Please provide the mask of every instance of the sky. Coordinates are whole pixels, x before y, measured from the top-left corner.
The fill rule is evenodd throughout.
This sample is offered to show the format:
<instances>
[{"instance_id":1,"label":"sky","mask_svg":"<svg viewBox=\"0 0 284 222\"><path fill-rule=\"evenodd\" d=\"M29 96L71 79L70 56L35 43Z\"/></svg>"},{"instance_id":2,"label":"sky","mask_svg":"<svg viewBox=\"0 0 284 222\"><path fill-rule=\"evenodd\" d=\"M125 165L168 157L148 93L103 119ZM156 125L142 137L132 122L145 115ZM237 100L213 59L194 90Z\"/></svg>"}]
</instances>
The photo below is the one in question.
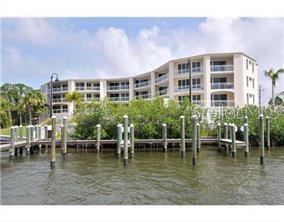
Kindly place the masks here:
<instances>
[{"instance_id":1,"label":"sky","mask_svg":"<svg viewBox=\"0 0 284 222\"><path fill-rule=\"evenodd\" d=\"M145 18L126 18L1 18L1 59L2 63L1 74L1 83L17 83L22 82L35 88L49 81L50 74L55 72L59 74L59 79L82 78L97 78L134 75L150 71L171 59L205 53L230 52L241 51L256 59L258 65L259 83L263 88L263 102L267 102L271 96L271 83L264 75L264 70L271 68L284 68L284 18ZM284 90L284 73L276 85L276 93Z\"/></svg>"}]
</instances>

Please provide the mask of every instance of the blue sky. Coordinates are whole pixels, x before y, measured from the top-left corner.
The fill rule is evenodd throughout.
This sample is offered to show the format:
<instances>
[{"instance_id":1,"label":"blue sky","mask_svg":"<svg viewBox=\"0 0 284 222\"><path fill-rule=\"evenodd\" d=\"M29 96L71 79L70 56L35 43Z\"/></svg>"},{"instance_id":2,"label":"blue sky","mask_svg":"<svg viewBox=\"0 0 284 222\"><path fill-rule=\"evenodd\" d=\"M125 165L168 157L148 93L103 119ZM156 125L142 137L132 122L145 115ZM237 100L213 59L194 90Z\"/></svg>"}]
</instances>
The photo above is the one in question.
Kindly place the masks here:
<instances>
[{"instance_id":1,"label":"blue sky","mask_svg":"<svg viewBox=\"0 0 284 222\"><path fill-rule=\"evenodd\" d=\"M270 87L263 74L263 70L271 67L278 68L283 67L284 55L284 19L252 18L245 19L241 18L5 18L1 20L2 26L2 45L1 49L2 63L1 83L9 82L13 83L22 82L37 88L42 84L48 81L50 73L57 72L60 78L93 78L131 75L146 72L173 58L203 53L242 51L255 58L259 65L260 82L264 88L264 102L270 97ZM283 90L284 77L277 86L276 92Z\"/></svg>"}]
</instances>

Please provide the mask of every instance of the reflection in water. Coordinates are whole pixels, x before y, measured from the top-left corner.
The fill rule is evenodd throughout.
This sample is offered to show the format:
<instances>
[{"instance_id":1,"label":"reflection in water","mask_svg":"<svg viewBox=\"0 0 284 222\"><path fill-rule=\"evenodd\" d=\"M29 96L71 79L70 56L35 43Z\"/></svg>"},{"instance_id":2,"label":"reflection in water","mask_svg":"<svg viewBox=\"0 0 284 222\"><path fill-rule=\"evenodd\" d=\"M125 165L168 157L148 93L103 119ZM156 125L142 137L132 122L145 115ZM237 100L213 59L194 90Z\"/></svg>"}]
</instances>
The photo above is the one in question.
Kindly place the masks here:
<instances>
[{"instance_id":1,"label":"reflection in water","mask_svg":"<svg viewBox=\"0 0 284 222\"><path fill-rule=\"evenodd\" d=\"M243 152L238 152L235 159L220 153L203 149L198 155L196 167L192 165L192 153L188 152L183 159L178 152L137 152L133 158L129 158L129 166L124 168L122 159L117 159L113 153L90 153L86 152L80 153L69 153L67 159L63 160L58 152L56 170L49 170L49 154L46 154L44 148L41 155L36 154L27 156L19 156L12 160L4 153L1 157L1 204L8 204L138 204L284 204L284 148L278 148L266 153L265 165L259 165L258 149L254 149L250 154L249 158L245 158Z\"/></svg>"}]
</instances>

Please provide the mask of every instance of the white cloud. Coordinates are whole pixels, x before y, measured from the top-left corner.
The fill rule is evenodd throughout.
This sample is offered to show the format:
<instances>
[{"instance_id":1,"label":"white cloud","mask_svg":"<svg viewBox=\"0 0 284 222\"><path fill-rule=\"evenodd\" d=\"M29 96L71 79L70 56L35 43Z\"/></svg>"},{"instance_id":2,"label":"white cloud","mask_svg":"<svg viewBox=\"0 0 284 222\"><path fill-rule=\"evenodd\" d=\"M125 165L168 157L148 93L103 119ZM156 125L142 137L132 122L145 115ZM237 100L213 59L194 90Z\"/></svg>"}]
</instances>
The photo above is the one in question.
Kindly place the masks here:
<instances>
[{"instance_id":1,"label":"white cloud","mask_svg":"<svg viewBox=\"0 0 284 222\"><path fill-rule=\"evenodd\" d=\"M143 29L135 35L117 27L102 28L94 32L82 29L76 30L69 26L63 26L45 19L20 19L10 20L3 30L4 48L9 48L3 51L3 72L7 80L14 78L22 73L27 73L33 78L37 78L37 83L43 83L48 74L55 71L60 73L61 78L69 78L84 77L89 78L111 76L131 75L146 72L160 65L170 59L178 57L203 53L234 51L242 51L255 58L259 65L260 83L265 87L264 96L266 102L270 95L270 86L264 76L263 70L271 67L278 68L283 67L284 55L284 19L279 18L267 19L258 18L254 19L228 18L208 18L198 26L197 31L190 27L171 29L164 29L154 26L148 29ZM23 46L32 48L38 53L33 53L17 50ZM284 80L284 74L280 79L276 91L283 90ZM14 68L15 60L19 66Z\"/></svg>"}]
</instances>

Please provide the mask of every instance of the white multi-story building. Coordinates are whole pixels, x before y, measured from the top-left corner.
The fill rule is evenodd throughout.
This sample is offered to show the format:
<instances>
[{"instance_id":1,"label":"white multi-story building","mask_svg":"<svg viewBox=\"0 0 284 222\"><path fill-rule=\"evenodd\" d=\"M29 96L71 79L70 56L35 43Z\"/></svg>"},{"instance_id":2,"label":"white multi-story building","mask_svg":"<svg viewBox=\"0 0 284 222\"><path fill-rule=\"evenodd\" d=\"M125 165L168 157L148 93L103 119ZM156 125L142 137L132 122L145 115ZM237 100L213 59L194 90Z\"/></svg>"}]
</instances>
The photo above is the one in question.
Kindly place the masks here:
<instances>
[{"instance_id":1,"label":"white multi-story building","mask_svg":"<svg viewBox=\"0 0 284 222\"><path fill-rule=\"evenodd\" d=\"M88 102L94 100L101 100L107 97L110 101L127 103L129 101L135 99L152 99L157 96L160 96L178 101L189 96L189 60L191 64L191 81L192 102L208 108L213 107L243 107L249 104L258 104L258 85L257 64L255 60L244 53L238 52L234 53L220 53L199 55L171 60L150 72L123 78L93 79L75 79L61 80L58 82L53 82L53 111L57 116L68 115L72 115L74 108L74 104L66 101L65 98L66 93L70 93L76 91L83 94L83 102ZM48 103L50 102L50 83L48 82L40 87Z\"/></svg>"}]
</instances>

